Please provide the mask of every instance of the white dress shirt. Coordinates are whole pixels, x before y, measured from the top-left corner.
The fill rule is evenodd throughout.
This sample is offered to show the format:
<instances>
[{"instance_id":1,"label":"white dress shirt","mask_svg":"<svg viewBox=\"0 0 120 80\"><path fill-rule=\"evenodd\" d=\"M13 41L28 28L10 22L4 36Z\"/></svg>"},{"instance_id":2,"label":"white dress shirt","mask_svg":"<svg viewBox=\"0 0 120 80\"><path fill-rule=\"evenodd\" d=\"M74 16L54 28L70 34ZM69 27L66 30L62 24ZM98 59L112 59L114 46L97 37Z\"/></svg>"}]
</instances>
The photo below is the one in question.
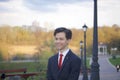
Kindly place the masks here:
<instances>
[{"instance_id":1,"label":"white dress shirt","mask_svg":"<svg viewBox=\"0 0 120 80\"><path fill-rule=\"evenodd\" d=\"M61 53L59 50L58 62L59 64L60 54L63 54L62 59L62 64L64 60L66 55L67 55L67 54L69 50L68 48L67 50L66 50L63 52Z\"/></svg>"}]
</instances>

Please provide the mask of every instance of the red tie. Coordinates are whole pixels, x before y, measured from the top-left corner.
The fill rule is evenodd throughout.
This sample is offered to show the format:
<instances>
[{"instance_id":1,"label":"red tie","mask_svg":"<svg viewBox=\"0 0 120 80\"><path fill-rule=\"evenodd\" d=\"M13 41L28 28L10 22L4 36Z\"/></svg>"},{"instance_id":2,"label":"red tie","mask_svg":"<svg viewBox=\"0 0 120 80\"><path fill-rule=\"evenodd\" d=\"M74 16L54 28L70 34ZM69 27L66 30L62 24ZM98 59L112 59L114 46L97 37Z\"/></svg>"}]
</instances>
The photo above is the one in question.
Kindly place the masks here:
<instances>
[{"instance_id":1,"label":"red tie","mask_svg":"<svg viewBox=\"0 0 120 80\"><path fill-rule=\"evenodd\" d=\"M59 63L58 64L59 70L61 68L62 64L62 58L63 54L60 54Z\"/></svg>"}]
</instances>

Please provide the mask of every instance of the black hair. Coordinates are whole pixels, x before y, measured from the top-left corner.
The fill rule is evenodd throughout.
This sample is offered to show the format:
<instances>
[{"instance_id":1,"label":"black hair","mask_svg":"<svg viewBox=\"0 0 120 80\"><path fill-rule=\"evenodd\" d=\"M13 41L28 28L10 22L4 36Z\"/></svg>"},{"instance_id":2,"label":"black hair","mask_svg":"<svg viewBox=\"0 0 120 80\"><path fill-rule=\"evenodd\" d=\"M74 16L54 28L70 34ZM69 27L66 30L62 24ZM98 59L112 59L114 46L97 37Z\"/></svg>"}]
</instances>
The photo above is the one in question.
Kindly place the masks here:
<instances>
[{"instance_id":1,"label":"black hair","mask_svg":"<svg viewBox=\"0 0 120 80\"><path fill-rule=\"evenodd\" d=\"M60 27L56 29L55 29L54 33L54 37L57 33L64 32L66 36L66 38L67 40L72 38L72 31L71 30L64 27Z\"/></svg>"}]
</instances>

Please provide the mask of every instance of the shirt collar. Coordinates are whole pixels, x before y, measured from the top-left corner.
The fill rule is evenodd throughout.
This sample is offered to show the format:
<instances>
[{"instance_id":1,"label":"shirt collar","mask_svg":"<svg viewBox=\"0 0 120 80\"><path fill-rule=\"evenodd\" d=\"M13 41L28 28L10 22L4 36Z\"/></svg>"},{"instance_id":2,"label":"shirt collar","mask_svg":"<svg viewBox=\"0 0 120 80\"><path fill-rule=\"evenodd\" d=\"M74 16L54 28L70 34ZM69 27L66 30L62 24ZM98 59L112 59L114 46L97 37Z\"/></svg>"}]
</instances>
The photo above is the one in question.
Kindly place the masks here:
<instances>
[{"instance_id":1,"label":"shirt collar","mask_svg":"<svg viewBox=\"0 0 120 80\"><path fill-rule=\"evenodd\" d=\"M66 56L68 52L70 49L69 48L67 49L66 50L62 52L63 56ZM61 54L60 50L59 52L59 56Z\"/></svg>"}]
</instances>

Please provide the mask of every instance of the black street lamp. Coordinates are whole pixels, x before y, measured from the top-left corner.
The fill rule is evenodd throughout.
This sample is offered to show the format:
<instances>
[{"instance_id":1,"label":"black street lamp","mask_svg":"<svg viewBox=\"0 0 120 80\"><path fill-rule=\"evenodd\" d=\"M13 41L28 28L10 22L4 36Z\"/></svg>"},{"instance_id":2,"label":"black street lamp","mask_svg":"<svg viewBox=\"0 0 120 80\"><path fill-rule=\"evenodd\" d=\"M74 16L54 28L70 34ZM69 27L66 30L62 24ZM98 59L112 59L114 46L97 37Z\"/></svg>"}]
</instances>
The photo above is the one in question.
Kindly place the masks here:
<instances>
[{"instance_id":1,"label":"black street lamp","mask_svg":"<svg viewBox=\"0 0 120 80\"><path fill-rule=\"evenodd\" d=\"M98 36L97 23L97 0L94 0L94 22L93 35L93 49L92 58L91 71L91 75L90 80L100 80L99 74L99 70L98 57Z\"/></svg>"},{"instance_id":2,"label":"black street lamp","mask_svg":"<svg viewBox=\"0 0 120 80\"><path fill-rule=\"evenodd\" d=\"M83 41L80 41L80 49L81 61L81 70L83 74Z\"/></svg>"},{"instance_id":3,"label":"black street lamp","mask_svg":"<svg viewBox=\"0 0 120 80\"><path fill-rule=\"evenodd\" d=\"M88 27L85 25L83 26L84 36L84 59L83 63L84 61L83 69L84 67L83 72L83 80L88 80L87 70L86 61L86 32Z\"/></svg>"}]
</instances>

